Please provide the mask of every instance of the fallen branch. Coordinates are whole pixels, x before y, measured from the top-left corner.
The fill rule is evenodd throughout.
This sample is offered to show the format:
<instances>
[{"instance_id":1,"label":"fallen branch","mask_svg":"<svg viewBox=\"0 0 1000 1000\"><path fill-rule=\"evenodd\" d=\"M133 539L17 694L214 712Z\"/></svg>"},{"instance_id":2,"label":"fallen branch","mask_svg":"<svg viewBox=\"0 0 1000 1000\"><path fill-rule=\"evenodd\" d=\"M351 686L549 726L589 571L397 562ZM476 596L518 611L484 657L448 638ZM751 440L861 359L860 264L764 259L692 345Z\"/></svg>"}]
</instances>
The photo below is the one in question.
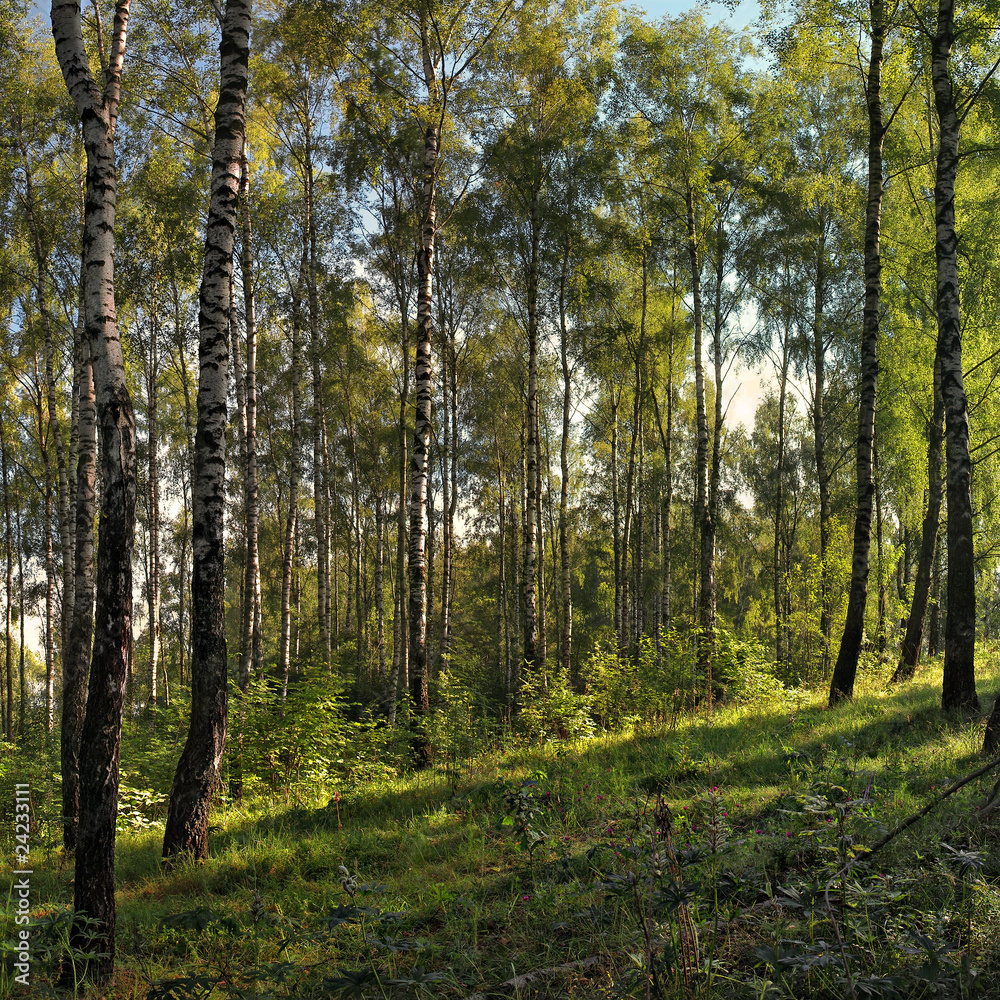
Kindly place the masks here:
<instances>
[{"instance_id":1,"label":"fallen branch","mask_svg":"<svg viewBox=\"0 0 1000 1000\"><path fill-rule=\"evenodd\" d=\"M606 960L606 956L600 955L594 955L585 959L550 968L537 970L519 975L485 991L468 996L464 1000L486 1000L520 990L526 986L543 979L550 978L560 973L577 971L595 966Z\"/></svg>"},{"instance_id":2,"label":"fallen branch","mask_svg":"<svg viewBox=\"0 0 1000 1000\"><path fill-rule=\"evenodd\" d=\"M965 777L955 783L920 810L909 817L869 848L865 849L854 857L843 870L844 875L859 861L865 861L884 847L901 833L931 811L952 794L972 781L1000 765L1000 756L998 756ZM840 872L834 877L840 877Z\"/></svg>"},{"instance_id":3,"label":"fallen branch","mask_svg":"<svg viewBox=\"0 0 1000 1000\"><path fill-rule=\"evenodd\" d=\"M855 1000L856 994L845 948L830 899L830 890L835 881L847 875L856 864L869 859L899 835L935 808L948 797L972 781L1000 765L999 755L965 777L956 782L917 812L913 814L870 847L862 850L836 872L827 883L824 894L825 906L834 931L844 964L849 996L851 1000Z\"/></svg>"}]
</instances>

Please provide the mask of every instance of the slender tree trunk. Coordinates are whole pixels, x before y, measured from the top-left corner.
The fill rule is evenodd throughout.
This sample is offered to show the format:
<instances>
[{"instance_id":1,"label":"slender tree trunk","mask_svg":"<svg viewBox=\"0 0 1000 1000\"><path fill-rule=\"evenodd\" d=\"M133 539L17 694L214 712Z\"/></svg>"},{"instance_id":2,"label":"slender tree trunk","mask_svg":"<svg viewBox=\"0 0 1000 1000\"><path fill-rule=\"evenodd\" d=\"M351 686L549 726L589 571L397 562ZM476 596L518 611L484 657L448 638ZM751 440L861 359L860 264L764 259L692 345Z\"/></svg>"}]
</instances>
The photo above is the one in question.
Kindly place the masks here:
<instances>
[{"instance_id":1,"label":"slender tree trunk","mask_svg":"<svg viewBox=\"0 0 1000 1000\"><path fill-rule=\"evenodd\" d=\"M393 634L393 655L389 682L385 695L387 713L390 724L395 722L397 701L401 687L408 690L407 615L407 475L407 415L410 367L408 300L401 273L397 288L400 319L402 374L398 423L397 473L396 552ZM400 684L400 670L406 675Z\"/></svg>"},{"instance_id":2,"label":"slender tree trunk","mask_svg":"<svg viewBox=\"0 0 1000 1000\"><path fill-rule=\"evenodd\" d=\"M873 443L874 502L875 507L878 586L876 638L875 645L880 658L884 655L887 641L885 616L886 612L886 596L882 505L881 482L878 460L878 448L879 442L877 437Z\"/></svg>"},{"instance_id":3,"label":"slender tree trunk","mask_svg":"<svg viewBox=\"0 0 1000 1000\"><path fill-rule=\"evenodd\" d=\"M711 648L714 642L711 627L711 614L708 598L710 593L713 552L708 550L706 539L712 536L708 498L708 467L709 435L706 406L703 348L703 315L701 281L702 265L697 230L693 191L689 187L686 196L687 245L692 281L694 336L693 352L694 357L696 405L695 523L698 542L696 550L699 554L699 582L696 600L698 625L697 650L698 666L708 685L708 696L711 701Z\"/></svg>"},{"instance_id":4,"label":"slender tree trunk","mask_svg":"<svg viewBox=\"0 0 1000 1000\"><path fill-rule=\"evenodd\" d=\"M866 84L866 97L869 124L867 197L864 252L865 287L861 351L861 381L856 452L857 500L853 545L852 569L845 626L831 682L829 705L852 698L865 621L873 497L872 456L874 433L878 363L879 315L881 292L880 224L883 189L882 158L885 130L882 118L881 87L882 56L887 29L883 0L871 0L871 45Z\"/></svg>"},{"instance_id":5,"label":"slender tree trunk","mask_svg":"<svg viewBox=\"0 0 1000 1000\"><path fill-rule=\"evenodd\" d=\"M626 491L624 519L622 574L627 588L628 584L627 560L632 547L631 541L633 514L635 508L636 450L640 435L640 417L643 392L643 364L645 349L646 321L648 293L648 267L647 256L644 250L641 265L641 298L639 339L634 358L633 408L626 482ZM623 594L623 617L627 617L630 624L634 621L635 613L627 614L628 601ZM640 599L633 586L632 591L632 603ZM626 635L635 631L630 627L624 627Z\"/></svg>"},{"instance_id":6,"label":"slender tree trunk","mask_svg":"<svg viewBox=\"0 0 1000 1000\"><path fill-rule=\"evenodd\" d=\"M311 134L311 122L307 115L306 126L304 185L307 235L309 248L308 288L313 401L313 473L314 521L317 544L317 615L321 656L328 669L332 663L332 652L329 533L329 511L326 501L326 482L323 474L324 452L323 425L325 416L324 409L323 376L320 349L320 326L318 288L318 233L317 229Z\"/></svg>"},{"instance_id":7,"label":"slender tree trunk","mask_svg":"<svg viewBox=\"0 0 1000 1000\"><path fill-rule=\"evenodd\" d=\"M559 547L560 569L560 594L562 605L560 653L560 662L567 678L571 676L573 625L573 611L569 546L569 458L570 424L572 400L572 383L569 359L569 336L567 308L570 243L567 238L562 261L559 290L560 354L563 381L562 410L562 430L560 448Z\"/></svg>"},{"instance_id":8,"label":"slender tree trunk","mask_svg":"<svg viewBox=\"0 0 1000 1000\"><path fill-rule=\"evenodd\" d=\"M542 507L542 462L539 406L536 406L534 439L535 443L535 492L534 521L536 529L535 559L537 567L536 602L537 610L536 628L537 632L535 668L547 687L546 661L547 657L547 617L545 559L545 532L543 528Z\"/></svg>"},{"instance_id":9,"label":"slender tree trunk","mask_svg":"<svg viewBox=\"0 0 1000 1000\"><path fill-rule=\"evenodd\" d=\"M911 679L918 665L935 552L937 548L943 490L941 463L944 432L944 405L941 393L940 364L936 362L934 371L933 412L928 428L928 502L923 521L922 534L913 595L899 662L893 676L894 683Z\"/></svg>"},{"instance_id":10,"label":"slender tree trunk","mask_svg":"<svg viewBox=\"0 0 1000 1000\"><path fill-rule=\"evenodd\" d=\"M611 390L611 421L612 425L610 467L612 494L612 531L614 583L614 619L613 624L618 658L624 658L627 654L624 633L623 615L624 611L623 576L623 561L621 531L621 516L619 492L618 457L618 410L621 393Z\"/></svg>"},{"instance_id":11,"label":"slender tree trunk","mask_svg":"<svg viewBox=\"0 0 1000 1000\"><path fill-rule=\"evenodd\" d=\"M291 291L291 374L292 410L292 435L289 476L289 501L284 527L278 673L282 683L282 702L287 695L291 656L292 614L292 590L298 516L298 497L301 473L301 338L302 327L301 306L301 288L308 264L307 252L304 247L298 283Z\"/></svg>"},{"instance_id":12,"label":"slender tree trunk","mask_svg":"<svg viewBox=\"0 0 1000 1000\"><path fill-rule=\"evenodd\" d=\"M26 651L25 632L25 584L23 558L23 550L22 521L18 517L17 524L19 615L20 641L19 646L19 704L18 733L19 739L25 732L25 715L27 700L26 672L25 655ZM15 466L15 509L20 510L20 471Z\"/></svg>"},{"instance_id":13,"label":"slender tree trunk","mask_svg":"<svg viewBox=\"0 0 1000 1000\"><path fill-rule=\"evenodd\" d=\"M529 209L529 236L530 242L526 290L528 352L527 356L528 376L525 454L525 513L523 543L522 589L523 621L522 660L529 673L533 671L538 659L538 636L539 632L537 583L538 579L538 540L540 524L536 523L537 496L539 485L538 464L538 323L537 319L540 239L540 223L537 188L532 193Z\"/></svg>"},{"instance_id":14,"label":"slender tree trunk","mask_svg":"<svg viewBox=\"0 0 1000 1000\"><path fill-rule=\"evenodd\" d=\"M189 516L190 510L189 493L190 475L193 468L194 452L194 434L189 380L187 366L179 287L175 277L171 281L174 319L174 331L184 399L183 416L186 446L185 458L181 460L182 511L181 544L178 562L179 619L178 656L180 684L184 684L188 645L188 633L186 611L186 600L188 588L187 573L187 547L189 532Z\"/></svg>"},{"instance_id":15,"label":"slender tree trunk","mask_svg":"<svg viewBox=\"0 0 1000 1000\"><path fill-rule=\"evenodd\" d=\"M506 574L507 554L506 534L505 530L507 513L505 505L504 482L498 437L494 424L494 439L498 494L499 577L498 582L498 600L500 627L502 634L504 656L503 671L504 686L508 714L512 711L514 700L514 678L512 674L512 659Z\"/></svg>"},{"instance_id":16,"label":"slender tree trunk","mask_svg":"<svg viewBox=\"0 0 1000 1000\"><path fill-rule=\"evenodd\" d=\"M160 556L158 432L158 410L157 406L159 363L158 335L159 317L154 314L152 321L147 373L148 477L148 501L149 565L147 585L147 601L149 640L149 710L155 713L158 703L158 676L160 664L161 633Z\"/></svg>"},{"instance_id":17,"label":"slender tree trunk","mask_svg":"<svg viewBox=\"0 0 1000 1000\"><path fill-rule=\"evenodd\" d=\"M379 685L384 690L387 681L384 594L385 535L384 496L380 490L375 497L375 525L376 541L374 587L377 623L377 661Z\"/></svg>"},{"instance_id":18,"label":"slender tree trunk","mask_svg":"<svg viewBox=\"0 0 1000 1000\"><path fill-rule=\"evenodd\" d=\"M428 464L427 517L428 522L426 552L426 586L428 597L427 605L428 619L426 627L427 643L426 657L428 672L434 660L432 636L434 635L433 621L434 613L434 602L432 598L435 586L435 577L434 573L437 536L434 483L430 471L433 466L433 460L429 450ZM432 431L431 446L436 452L437 448L436 436Z\"/></svg>"},{"instance_id":19,"label":"slender tree trunk","mask_svg":"<svg viewBox=\"0 0 1000 1000\"><path fill-rule=\"evenodd\" d=\"M244 507L246 546L244 588L243 646L239 682L242 692L247 690L252 671L262 671L263 665L261 623L261 592L258 541L256 422L257 416L256 358L257 352L255 286L252 246L252 230L249 200L249 166L245 145L241 157L241 178L240 193L241 227L240 254L244 305L246 345L245 396L246 402L244 472Z\"/></svg>"},{"instance_id":20,"label":"slender tree trunk","mask_svg":"<svg viewBox=\"0 0 1000 1000\"><path fill-rule=\"evenodd\" d=\"M437 68L431 55L430 28L425 11L421 7L420 24L424 82L428 92L430 120L424 129L423 175L418 259L417 332L415 371L416 400L414 434L410 471L409 518L409 545L408 670L412 702L417 715L425 715L429 710L427 643L427 566L425 558L427 535L428 452L431 433L431 414L433 387L432 356L434 255L437 232L436 187L440 148ZM419 733L415 740L415 749L420 763L426 763L428 756L426 738Z\"/></svg>"},{"instance_id":21,"label":"slender tree trunk","mask_svg":"<svg viewBox=\"0 0 1000 1000\"><path fill-rule=\"evenodd\" d=\"M819 499L820 569L820 630L822 637L822 675L825 679L829 670L832 621L829 574L830 519L831 515L830 480L826 454L825 375L825 327L824 316L826 300L825 239L825 221L821 221L821 231L817 243L812 332L812 354L814 377L812 414L814 438L814 453Z\"/></svg>"},{"instance_id":22,"label":"slender tree trunk","mask_svg":"<svg viewBox=\"0 0 1000 1000\"><path fill-rule=\"evenodd\" d=\"M446 667L451 659L448 645L450 638L450 617L451 599L450 595L452 550L453 510L451 500L452 483L450 474L453 457L450 388L450 349L443 347L441 368L443 445L441 452L442 484L442 547L441 614L439 621L439 662ZM444 325L442 321L442 334Z\"/></svg>"},{"instance_id":23,"label":"slender tree trunk","mask_svg":"<svg viewBox=\"0 0 1000 1000\"><path fill-rule=\"evenodd\" d=\"M220 49L220 96L216 112L211 193L200 298L199 328L201 376L199 380L196 466L193 486L194 522L192 704L189 734L175 774L168 809L162 855L169 859L183 852L201 860L208 856L208 824L211 799L219 783L219 771L226 738L227 708L227 665L225 628L223 523L226 455L228 338L234 243L239 197L240 163L245 133L245 112L251 15L250 0L227 0Z\"/></svg>"},{"instance_id":24,"label":"slender tree trunk","mask_svg":"<svg viewBox=\"0 0 1000 1000\"><path fill-rule=\"evenodd\" d=\"M721 209L718 216L715 270L715 298L713 314L713 359L715 392L712 437L712 453L708 487L707 508L708 513L702 545L702 587L704 596L702 602L703 627L710 639L707 652L714 659L717 612L716 544L719 522L723 421L723 375L725 320L723 309L723 289L725 261L725 235L723 215ZM706 674L709 687L709 707L714 700L711 659Z\"/></svg>"},{"instance_id":25,"label":"slender tree trunk","mask_svg":"<svg viewBox=\"0 0 1000 1000\"><path fill-rule=\"evenodd\" d=\"M71 932L71 944L87 953L103 955L93 960L92 971L100 981L110 977L114 969L115 939L114 853L124 686L132 654L132 556L134 539L136 488L135 421L126 380L114 302L114 232L117 192L114 144L130 0L120 0L116 5L110 52L102 92L89 71L78 0L52 0L51 17L56 53L66 85L80 115L87 160L87 191L84 220L83 273L87 337L93 361L97 421L100 434L102 459L100 541L97 555L95 629L86 712L80 743L80 806L74 887L74 912L92 921L87 927L77 918Z\"/></svg>"},{"instance_id":26,"label":"slender tree trunk","mask_svg":"<svg viewBox=\"0 0 1000 1000\"><path fill-rule=\"evenodd\" d=\"M2 476L4 495L5 543L5 561L6 565L5 584L6 603L5 620L5 666L6 690L5 735L8 743L13 742L13 685L11 620L13 605L13 536L11 522L11 507L10 482L8 471L8 445L4 430L5 422L0 419L0 462L2 462Z\"/></svg>"},{"instance_id":27,"label":"slender tree trunk","mask_svg":"<svg viewBox=\"0 0 1000 1000\"><path fill-rule=\"evenodd\" d=\"M780 371L778 409L777 450L775 473L775 505L772 559L773 591L775 622L775 656L779 676L785 669L785 661L788 654L785 643L786 627L783 610L781 545L784 516L784 495L785 433L789 355L789 331L786 325L782 346L782 362Z\"/></svg>"},{"instance_id":28,"label":"slender tree trunk","mask_svg":"<svg viewBox=\"0 0 1000 1000\"><path fill-rule=\"evenodd\" d=\"M45 585L45 610L43 628L45 675L45 687L44 696L46 733L50 735L54 727L54 632L55 574L52 527L53 490L48 441L49 430L47 426L42 404L42 387L38 379L37 355L35 361L35 371L37 390L36 405L36 422L40 454L43 468L43 528Z\"/></svg>"},{"instance_id":29,"label":"slender tree trunk","mask_svg":"<svg viewBox=\"0 0 1000 1000\"><path fill-rule=\"evenodd\" d=\"M975 678L976 601L968 411L963 379L961 315L954 200L959 151L960 126L949 63L954 41L954 0L939 0L937 30L932 49L932 78L939 125L939 143L935 182L938 340L937 351L941 366L941 387L945 410L947 509L947 611L943 678L942 709L979 709Z\"/></svg>"},{"instance_id":30,"label":"slender tree trunk","mask_svg":"<svg viewBox=\"0 0 1000 1000\"><path fill-rule=\"evenodd\" d=\"M406 573L407 533L406 471L407 467L407 412L409 392L409 325L405 294L400 294L402 377L398 424L397 502L396 549L396 577L393 631L393 655L390 679L385 696L388 717L390 724L395 722L397 702L401 685L408 690L407 615L407 577ZM400 685L400 674L401 668L406 675L404 683Z\"/></svg>"},{"instance_id":31,"label":"slender tree trunk","mask_svg":"<svg viewBox=\"0 0 1000 1000\"><path fill-rule=\"evenodd\" d=\"M96 495L97 435L93 373L88 344L85 344L79 410L79 435L76 496L75 599L70 641L64 656L61 737L63 796L64 849L69 854L76 849L80 798L80 737L86 709L87 679L94 625L94 542L93 523Z\"/></svg>"}]
</instances>

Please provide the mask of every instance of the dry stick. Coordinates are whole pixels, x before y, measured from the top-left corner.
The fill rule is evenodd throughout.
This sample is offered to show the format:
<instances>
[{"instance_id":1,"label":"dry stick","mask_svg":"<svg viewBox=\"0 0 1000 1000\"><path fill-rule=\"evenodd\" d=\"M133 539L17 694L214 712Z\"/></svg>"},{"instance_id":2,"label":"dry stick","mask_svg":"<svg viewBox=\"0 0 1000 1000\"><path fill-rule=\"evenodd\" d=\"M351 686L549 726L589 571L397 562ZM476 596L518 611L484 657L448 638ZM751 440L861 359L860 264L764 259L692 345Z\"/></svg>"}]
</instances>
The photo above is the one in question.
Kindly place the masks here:
<instances>
[{"instance_id":1,"label":"dry stick","mask_svg":"<svg viewBox=\"0 0 1000 1000\"><path fill-rule=\"evenodd\" d=\"M832 876L826 886L824 894L825 907L830 918L844 962L849 993L852 1000L856 997L853 981L847 962L845 949L833 911L829 895L832 884L838 879L843 877L859 862L870 858L894 839L958 790L989 771L1000 765L999 755L965 777L955 783L917 812L913 814L869 848L865 848Z\"/></svg>"},{"instance_id":2,"label":"dry stick","mask_svg":"<svg viewBox=\"0 0 1000 1000\"><path fill-rule=\"evenodd\" d=\"M594 955L584 959L550 968L537 970L514 977L485 991L468 996L464 1000L489 1000L489 998L520 990L524 987L538 980L551 977L561 972L568 972L582 970L604 962L608 956Z\"/></svg>"}]
</instances>

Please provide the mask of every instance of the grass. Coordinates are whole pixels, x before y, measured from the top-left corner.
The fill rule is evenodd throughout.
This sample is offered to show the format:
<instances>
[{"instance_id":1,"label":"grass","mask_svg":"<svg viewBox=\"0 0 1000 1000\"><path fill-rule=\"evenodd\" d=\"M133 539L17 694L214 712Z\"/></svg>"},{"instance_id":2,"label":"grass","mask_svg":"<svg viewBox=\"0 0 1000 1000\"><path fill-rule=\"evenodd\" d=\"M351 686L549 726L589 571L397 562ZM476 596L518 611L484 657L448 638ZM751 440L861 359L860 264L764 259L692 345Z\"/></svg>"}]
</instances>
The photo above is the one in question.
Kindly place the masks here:
<instances>
[{"instance_id":1,"label":"grass","mask_svg":"<svg viewBox=\"0 0 1000 1000\"><path fill-rule=\"evenodd\" d=\"M837 876L846 861L980 763L981 722L939 712L940 664L932 664L902 689L889 689L878 674L862 676L855 701L829 711L820 695L805 694L779 707L731 707L678 719L672 728L643 726L578 742L521 743L467 760L459 770L427 770L388 781L340 786L339 813L330 800L335 788L293 787L288 795L222 803L213 815L212 858L164 872L159 863L162 822L121 832L118 839L118 969L114 982L92 997L466 997L533 971L561 969L509 988L504 995L524 997L684 996L765 997L925 996L990 997L1000 995L1000 845L995 822L974 822L998 775L988 774L952 796L865 865ZM73 881L57 850L58 789L40 777L32 779L39 828L33 841L34 995L44 995L54 972L43 951L59 953ZM997 663L991 658L980 668L980 691L997 689ZM13 939L13 917L8 910L3 936ZM11 987L10 960L1 981Z\"/></svg>"}]
</instances>

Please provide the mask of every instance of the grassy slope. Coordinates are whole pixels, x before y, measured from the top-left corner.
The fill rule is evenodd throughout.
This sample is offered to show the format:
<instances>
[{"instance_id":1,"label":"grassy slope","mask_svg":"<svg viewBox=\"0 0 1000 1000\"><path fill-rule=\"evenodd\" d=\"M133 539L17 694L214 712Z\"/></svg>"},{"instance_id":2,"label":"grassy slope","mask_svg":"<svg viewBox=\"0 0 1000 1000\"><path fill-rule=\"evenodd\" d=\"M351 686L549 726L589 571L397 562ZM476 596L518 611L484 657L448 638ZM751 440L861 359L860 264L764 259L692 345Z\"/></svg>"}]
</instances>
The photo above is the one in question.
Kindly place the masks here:
<instances>
[{"instance_id":1,"label":"grassy slope","mask_svg":"<svg viewBox=\"0 0 1000 1000\"><path fill-rule=\"evenodd\" d=\"M340 789L339 814L327 805L332 789L301 790L287 801L256 800L217 811L210 862L163 873L159 867L161 825L118 836L119 972L108 996L145 997L150 980L203 976L172 987L174 996L263 994L463 997L524 972L602 956L586 969L567 969L519 992L517 996L603 996L613 983L643 997L646 930L655 949L672 940L678 957L656 980L665 994L846 996L834 935L842 932L854 981L878 995L1000 995L1000 844L995 825L969 823L998 775L970 784L893 842L869 869L856 869L847 885L832 886L836 931L816 896L854 844L869 843L980 763L981 726L939 714L940 665L925 670L903 690L886 691L870 680L852 704L828 712L817 695L769 712L729 709L680 721L673 730L639 730L578 743L523 747L476 758L457 775L426 772L383 785ZM72 881L51 844L42 859L36 851L31 904L48 929L35 931L36 946L58 946ZM693 888L683 908L641 921L634 903L648 911L648 862L655 849L659 867ZM520 847L515 825L505 825L504 781L516 799L523 780L533 780L519 798L537 813L526 826L547 835L531 854ZM669 841L655 836L652 816L661 794L673 817ZM326 916L341 904L369 909L334 927ZM388 986L388 979L420 979L413 966L443 977L426 985ZM980 692L996 690L995 663L981 668ZM346 892L342 867L374 891ZM342 968L370 983L351 995ZM39 960L33 972L36 990L44 985L47 965ZM641 891L630 888L629 872L638 872ZM377 910L402 914L397 920L380 919ZM867 803L846 807L868 790Z\"/></svg>"}]
</instances>

